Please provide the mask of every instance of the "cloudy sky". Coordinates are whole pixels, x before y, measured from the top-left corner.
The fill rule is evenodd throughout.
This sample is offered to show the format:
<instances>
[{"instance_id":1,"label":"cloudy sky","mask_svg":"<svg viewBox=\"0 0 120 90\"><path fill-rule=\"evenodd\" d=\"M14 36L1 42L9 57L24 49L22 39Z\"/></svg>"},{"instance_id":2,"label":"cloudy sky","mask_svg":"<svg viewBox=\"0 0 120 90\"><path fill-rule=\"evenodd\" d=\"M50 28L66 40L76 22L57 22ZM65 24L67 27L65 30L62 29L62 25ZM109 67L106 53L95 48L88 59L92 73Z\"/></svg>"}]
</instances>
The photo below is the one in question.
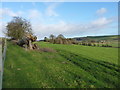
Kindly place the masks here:
<instances>
[{"instance_id":1,"label":"cloudy sky","mask_svg":"<svg viewBox=\"0 0 120 90\"><path fill-rule=\"evenodd\" d=\"M4 3L0 3L1 4L2 4L2 7L0 7L0 36L4 36L3 32L4 32L7 22L11 21L13 16L20 16L30 21L31 22L34 34L37 35L38 39L43 39L46 35L47 37L51 34L53 34L57 36L58 34L62 34L66 37L76 37L89 36L108 35L117 35L118 33L118 3L116 2L54 2L56 3L50 2L8 2L4 2Z\"/></svg>"}]
</instances>

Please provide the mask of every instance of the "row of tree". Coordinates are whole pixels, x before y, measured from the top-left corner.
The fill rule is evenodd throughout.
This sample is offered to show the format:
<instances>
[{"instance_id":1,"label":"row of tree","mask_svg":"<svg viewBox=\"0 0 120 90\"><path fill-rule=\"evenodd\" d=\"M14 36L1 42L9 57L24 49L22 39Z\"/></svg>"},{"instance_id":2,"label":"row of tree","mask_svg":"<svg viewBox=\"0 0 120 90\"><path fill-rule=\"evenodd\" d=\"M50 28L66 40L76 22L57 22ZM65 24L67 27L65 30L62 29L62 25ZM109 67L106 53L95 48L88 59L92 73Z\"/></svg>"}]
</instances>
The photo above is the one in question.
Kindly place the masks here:
<instances>
[{"instance_id":1,"label":"row of tree","mask_svg":"<svg viewBox=\"0 0 120 90\"><path fill-rule=\"evenodd\" d=\"M45 42L49 42L55 44L77 44L77 41L74 39L70 38L66 38L61 34L60 34L56 37L55 35L51 34L48 39L46 36L44 39Z\"/></svg>"},{"instance_id":2,"label":"row of tree","mask_svg":"<svg viewBox=\"0 0 120 90\"><path fill-rule=\"evenodd\" d=\"M92 46L105 47L113 47L106 42L102 43L104 42L95 41L97 42L93 41L95 42L89 41L83 41L78 44L82 45L87 46Z\"/></svg>"},{"instance_id":3,"label":"row of tree","mask_svg":"<svg viewBox=\"0 0 120 90\"><path fill-rule=\"evenodd\" d=\"M93 40L84 40L80 42L75 39L70 38L66 38L61 34L60 34L56 37L55 35L51 34L48 39L46 36L44 39L45 42L49 42L55 44L74 44L88 46L92 46L105 47L112 47L112 46L105 42L106 41L102 42Z\"/></svg>"}]
</instances>

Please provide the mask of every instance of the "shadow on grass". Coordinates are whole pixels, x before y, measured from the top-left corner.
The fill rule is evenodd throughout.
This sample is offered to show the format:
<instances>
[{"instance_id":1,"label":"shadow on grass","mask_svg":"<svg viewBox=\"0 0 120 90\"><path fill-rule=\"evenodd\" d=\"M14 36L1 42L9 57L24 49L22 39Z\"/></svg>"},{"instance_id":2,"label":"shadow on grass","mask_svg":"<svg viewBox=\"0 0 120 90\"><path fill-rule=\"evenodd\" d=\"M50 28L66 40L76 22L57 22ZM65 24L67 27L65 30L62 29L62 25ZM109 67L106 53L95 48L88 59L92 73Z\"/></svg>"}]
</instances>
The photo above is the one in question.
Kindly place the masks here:
<instances>
[{"instance_id":1,"label":"shadow on grass","mask_svg":"<svg viewBox=\"0 0 120 90\"><path fill-rule=\"evenodd\" d=\"M118 83L120 81L117 79L120 79L119 76L120 76L119 73L120 66L118 66L118 65L103 61L100 61L92 59L92 60L86 57L83 57L79 55L77 55L73 53L65 51L61 50L63 51L58 50L59 54L63 57L65 58L69 61L76 65L80 68L81 68L85 71L89 73L90 75L94 76L97 80L102 81L102 82L107 84L108 88L109 86L116 87L120 87ZM70 72L69 73L76 75L74 73ZM80 78L79 77L78 74L76 77Z\"/></svg>"}]
</instances>

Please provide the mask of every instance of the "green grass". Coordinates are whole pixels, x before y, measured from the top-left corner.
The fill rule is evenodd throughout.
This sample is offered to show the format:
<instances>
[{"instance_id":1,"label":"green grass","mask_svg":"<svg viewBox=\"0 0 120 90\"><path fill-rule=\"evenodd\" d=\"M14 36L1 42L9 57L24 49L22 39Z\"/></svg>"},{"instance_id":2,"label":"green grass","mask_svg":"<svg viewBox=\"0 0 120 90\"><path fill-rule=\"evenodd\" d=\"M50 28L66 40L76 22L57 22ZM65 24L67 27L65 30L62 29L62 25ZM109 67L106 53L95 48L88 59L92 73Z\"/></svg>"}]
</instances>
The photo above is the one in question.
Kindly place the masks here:
<instances>
[{"instance_id":1,"label":"green grass","mask_svg":"<svg viewBox=\"0 0 120 90\"><path fill-rule=\"evenodd\" d=\"M119 77L118 67L119 67L117 62L118 60L118 56L117 48L111 48L82 46L78 45L67 45L51 44L42 42L38 42L36 43L42 47L47 47L52 48L58 52L46 52L28 51L18 46L8 43L7 55L5 63L4 72L3 84L3 88L54 88L98 88L119 87L118 82L118 75Z\"/></svg>"},{"instance_id":2,"label":"green grass","mask_svg":"<svg viewBox=\"0 0 120 90\"><path fill-rule=\"evenodd\" d=\"M109 36L105 35L107 36L91 36L85 37L81 37L82 40L82 38L86 39L87 42L87 38L89 40L90 39L91 40L100 41L104 41L107 42L103 44L107 44L106 43L109 45L113 47L120 47L119 44L120 44L118 40L120 40L120 35L107 35ZM102 46L102 43L99 43L99 46ZM81 41L80 40L80 42L81 42ZM98 43L97 42L97 44L98 44Z\"/></svg>"},{"instance_id":3,"label":"green grass","mask_svg":"<svg viewBox=\"0 0 120 90\"><path fill-rule=\"evenodd\" d=\"M114 48L102 47L95 47L89 46L75 45L64 45L56 44L44 43L42 42L37 44L40 45L42 47L48 47L58 50L63 50L74 53L75 54L86 57L93 59L99 60L102 61L106 61L111 63L118 64L118 48Z\"/></svg>"},{"instance_id":4,"label":"green grass","mask_svg":"<svg viewBox=\"0 0 120 90\"><path fill-rule=\"evenodd\" d=\"M112 46L113 47L120 47L119 44L120 46L120 42L117 40L111 40L108 44Z\"/></svg>"}]
</instances>

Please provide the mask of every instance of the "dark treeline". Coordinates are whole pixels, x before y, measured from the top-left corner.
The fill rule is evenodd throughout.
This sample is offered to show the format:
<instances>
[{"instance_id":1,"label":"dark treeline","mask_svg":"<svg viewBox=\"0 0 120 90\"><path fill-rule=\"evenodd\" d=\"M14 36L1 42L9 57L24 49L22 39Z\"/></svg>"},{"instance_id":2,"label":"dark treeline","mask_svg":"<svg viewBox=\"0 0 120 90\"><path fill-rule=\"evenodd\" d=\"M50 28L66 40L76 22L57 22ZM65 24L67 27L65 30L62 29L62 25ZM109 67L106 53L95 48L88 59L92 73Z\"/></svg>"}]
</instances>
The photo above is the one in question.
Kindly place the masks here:
<instances>
[{"instance_id":1,"label":"dark treeline","mask_svg":"<svg viewBox=\"0 0 120 90\"><path fill-rule=\"evenodd\" d=\"M90 40L87 40L79 42L79 45L90 46L105 47L111 47L113 46L109 45L107 41L100 41Z\"/></svg>"}]
</instances>

